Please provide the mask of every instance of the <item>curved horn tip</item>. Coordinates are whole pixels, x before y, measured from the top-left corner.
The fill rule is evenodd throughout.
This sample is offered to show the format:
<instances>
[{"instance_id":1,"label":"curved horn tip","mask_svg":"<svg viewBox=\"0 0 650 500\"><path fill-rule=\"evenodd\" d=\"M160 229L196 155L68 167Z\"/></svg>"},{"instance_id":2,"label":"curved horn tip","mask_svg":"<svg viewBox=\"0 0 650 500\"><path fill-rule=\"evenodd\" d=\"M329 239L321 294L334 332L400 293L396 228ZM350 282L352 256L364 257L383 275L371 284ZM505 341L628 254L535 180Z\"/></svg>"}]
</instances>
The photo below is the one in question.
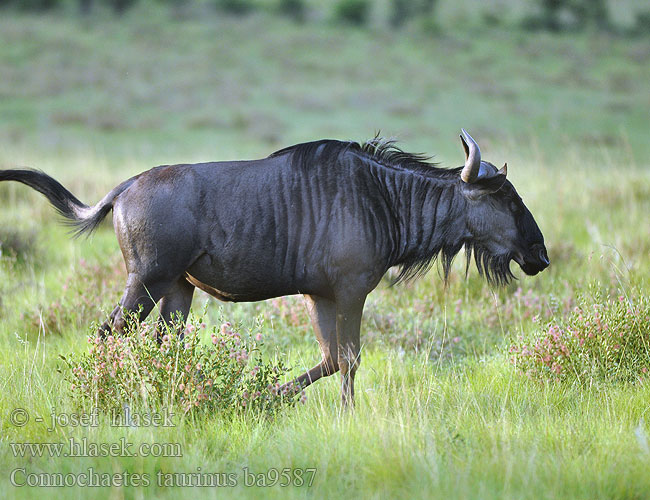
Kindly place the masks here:
<instances>
[{"instance_id":1,"label":"curved horn tip","mask_svg":"<svg viewBox=\"0 0 650 500\"><path fill-rule=\"evenodd\" d=\"M467 153L469 152L468 149L468 145L470 141L468 138L469 135L464 128L461 128L461 132L459 136L463 145L463 146Z\"/></svg>"},{"instance_id":2,"label":"curved horn tip","mask_svg":"<svg viewBox=\"0 0 650 500\"><path fill-rule=\"evenodd\" d=\"M497 174L505 176L507 176L507 161L500 170L498 170Z\"/></svg>"},{"instance_id":3,"label":"curved horn tip","mask_svg":"<svg viewBox=\"0 0 650 500\"><path fill-rule=\"evenodd\" d=\"M468 143L473 142L475 143L476 142L468 132L463 128L461 128L461 134L462 136Z\"/></svg>"},{"instance_id":4,"label":"curved horn tip","mask_svg":"<svg viewBox=\"0 0 650 500\"><path fill-rule=\"evenodd\" d=\"M462 146L467 160L468 155L469 157L470 151L468 143L462 133L458 136L460 137Z\"/></svg>"}]
</instances>

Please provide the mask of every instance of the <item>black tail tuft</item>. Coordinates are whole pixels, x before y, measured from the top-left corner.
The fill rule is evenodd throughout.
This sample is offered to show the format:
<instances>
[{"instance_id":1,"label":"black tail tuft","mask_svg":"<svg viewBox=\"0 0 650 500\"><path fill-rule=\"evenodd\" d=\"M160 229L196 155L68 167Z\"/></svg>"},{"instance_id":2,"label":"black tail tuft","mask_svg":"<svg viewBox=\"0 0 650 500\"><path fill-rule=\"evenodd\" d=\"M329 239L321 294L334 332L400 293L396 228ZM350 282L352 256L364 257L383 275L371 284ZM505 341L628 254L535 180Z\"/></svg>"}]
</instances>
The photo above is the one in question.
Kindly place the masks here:
<instances>
[{"instance_id":1,"label":"black tail tuft","mask_svg":"<svg viewBox=\"0 0 650 500\"><path fill-rule=\"evenodd\" d=\"M26 185L43 194L60 215L66 219L66 223L72 227L76 236L93 231L112 208L112 203L115 197L128 186L120 190L116 189L111 192L95 207L89 207L76 198L73 194L53 178L41 171L33 169L14 169L10 170L0 170L0 181L16 181Z\"/></svg>"}]
</instances>

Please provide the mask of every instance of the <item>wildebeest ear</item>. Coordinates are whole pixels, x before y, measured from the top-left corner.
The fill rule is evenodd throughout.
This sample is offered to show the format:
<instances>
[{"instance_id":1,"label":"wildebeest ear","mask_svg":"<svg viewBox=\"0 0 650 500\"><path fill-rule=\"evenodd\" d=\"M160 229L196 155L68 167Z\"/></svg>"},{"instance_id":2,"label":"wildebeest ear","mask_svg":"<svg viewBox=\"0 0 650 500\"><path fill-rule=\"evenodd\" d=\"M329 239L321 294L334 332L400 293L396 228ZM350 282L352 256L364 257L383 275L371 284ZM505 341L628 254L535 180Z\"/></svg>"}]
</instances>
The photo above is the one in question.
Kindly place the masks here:
<instances>
[{"instance_id":1,"label":"wildebeest ear","mask_svg":"<svg viewBox=\"0 0 650 500\"><path fill-rule=\"evenodd\" d=\"M472 184L463 183L463 192L469 199L477 199L485 195L492 194L500 190L506 181L506 176L507 168L502 168L494 175L487 177L480 177Z\"/></svg>"},{"instance_id":2,"label":"wildebeest ear","mask_svg":"<svg viewBox=\"0 0 650 500\"><path fill-rule=\"evenodd\" d=\"M507 163L504 163L504 166L500 169L497 171L497 175L501 175L505 177L507 176Z\"/></svg>"}]
</instances>

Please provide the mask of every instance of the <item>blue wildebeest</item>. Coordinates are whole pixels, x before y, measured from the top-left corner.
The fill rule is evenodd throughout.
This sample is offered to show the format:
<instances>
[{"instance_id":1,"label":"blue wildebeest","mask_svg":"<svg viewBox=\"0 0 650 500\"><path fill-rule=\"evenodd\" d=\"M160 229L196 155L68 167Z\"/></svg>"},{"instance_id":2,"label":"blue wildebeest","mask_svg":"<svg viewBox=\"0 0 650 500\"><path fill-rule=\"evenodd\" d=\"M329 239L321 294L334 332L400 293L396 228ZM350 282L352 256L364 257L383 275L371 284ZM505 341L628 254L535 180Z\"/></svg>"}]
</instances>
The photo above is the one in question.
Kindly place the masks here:
<instances>
[{"instance_id":1,"label":"blue wildebeest","mask_svg":"<svg viewBox=\"0 0 650 500\"><path fill-rule=\"evenodd\" d=\"M113 222L128 274L124 296L100 330L104 333L125 328L125 312L139 311L142 321L159 301L160 321L170 322L177 313L187 318L195 287L225 301L255 301L292 294L304 294L323 359L295 381L303 387L325 376L341 371L343 403L353 402L354 376L360 361L360 326L365 299L391 266L401 266L398 281L420 275L438 256L446 279L453 257L465 246L468 262L472 253L479 271L492 284L506 283L513 277L508 264L514 259L526 274L535 275L549 265L543 237L535 221L506 176L506 165L500 170L482 159L477 143L463 130L461 138L466 157L465 166L454 169L437 168L420 155L407 154L390 142L377 137L364 144L326 140L296 145L276 152L261 160L159 166L124 181L94 206L86 206L54 179L36 170L0 170L0 180L19 181L42 193L79 233L91 232L112 209Z\"/></svg>"}]
</instances>

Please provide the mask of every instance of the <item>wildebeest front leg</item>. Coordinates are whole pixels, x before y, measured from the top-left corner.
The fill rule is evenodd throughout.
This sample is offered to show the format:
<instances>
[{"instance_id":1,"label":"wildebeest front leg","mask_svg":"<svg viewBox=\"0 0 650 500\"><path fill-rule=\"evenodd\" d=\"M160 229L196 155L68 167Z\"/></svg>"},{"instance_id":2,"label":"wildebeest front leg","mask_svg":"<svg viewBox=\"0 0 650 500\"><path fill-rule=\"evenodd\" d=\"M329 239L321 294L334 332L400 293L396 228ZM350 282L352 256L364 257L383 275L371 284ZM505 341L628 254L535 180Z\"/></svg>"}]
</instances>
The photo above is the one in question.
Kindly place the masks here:
<instances>
[{"instance_id":1,"label":"wildebeest front leg","mask_svg":"<svg viewBox=\"0 0 650 500\"><path fill-rule=\"evenodd\" d=\"M298 377L293 381L294 387L303 388L323 377L329 376L337 372L339 368L338 363L338 355L336 329L336 306L335 302L327 298L311 295L305 295L305 300L312 324L322 355L322 360L315 366Z\"/></svg>"},{"instance_id":2,"label":"wildebeest front leg","mask_svg":"<svg viewBox=\"0 0 650 500\"><path fill-rule=\"evenodd\" d=\"M354 402L354 380L355 374L360 364L360 327L365 299L365 295L361 297L337 297L337 313L336 318L338 349L338 362L341 375L341 393L343 406L352 406Z\"/></svg>"}]
</instances>

